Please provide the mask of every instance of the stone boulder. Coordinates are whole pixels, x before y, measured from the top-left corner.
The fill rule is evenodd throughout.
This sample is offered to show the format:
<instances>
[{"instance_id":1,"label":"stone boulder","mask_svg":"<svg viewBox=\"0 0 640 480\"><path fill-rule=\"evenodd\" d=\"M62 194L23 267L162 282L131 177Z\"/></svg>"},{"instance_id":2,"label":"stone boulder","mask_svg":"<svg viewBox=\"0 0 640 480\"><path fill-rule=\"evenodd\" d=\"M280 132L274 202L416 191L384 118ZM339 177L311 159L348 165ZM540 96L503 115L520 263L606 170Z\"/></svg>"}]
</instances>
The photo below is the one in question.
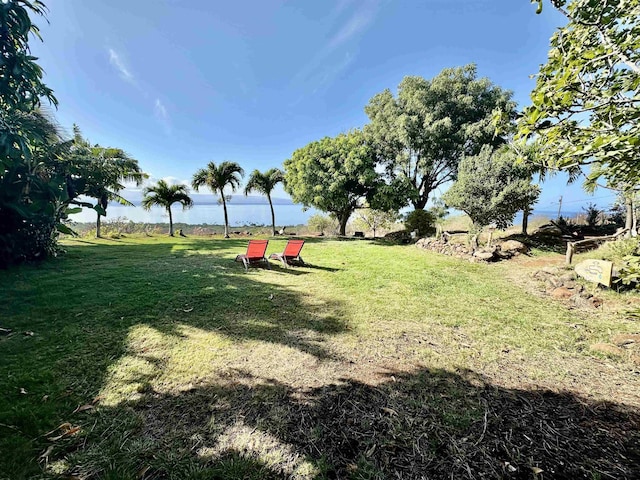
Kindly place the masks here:
<instances>
[{"instance_id":1,"label":"stone boulder","mask_svg":"<svg viewBox=\"0 0 640 480\"><path fill-rule=\"evenodd\" d=\"M566 299L570 298L574 295L573 291L563 286L561 286L556 288L551 292L551 296L554 298L559 299Z\"/></svg>"},{"instance_id":2,"label":"stone boulder","mask_svg":"<svg viewBox=\"0 0 640 480\"><path fill-rule=\"evenodd\" d=\"M526 253L529 249L524 243L514 240L509 240L502 242L499 246L501 252L508 252L514 255L522 253Z\"/></svg>"},{"instance_id":3,"label":"stone boulder","mask_svg":"<svg viewBox=\"0 0 640 480\"><path fill-rule=\"evenodd\" d=\"M495 251L477 250L479 251L474 252L473 256L478 259L480 260L489 261L493 260L495 255Z\"/></svg>"}]
</instances>

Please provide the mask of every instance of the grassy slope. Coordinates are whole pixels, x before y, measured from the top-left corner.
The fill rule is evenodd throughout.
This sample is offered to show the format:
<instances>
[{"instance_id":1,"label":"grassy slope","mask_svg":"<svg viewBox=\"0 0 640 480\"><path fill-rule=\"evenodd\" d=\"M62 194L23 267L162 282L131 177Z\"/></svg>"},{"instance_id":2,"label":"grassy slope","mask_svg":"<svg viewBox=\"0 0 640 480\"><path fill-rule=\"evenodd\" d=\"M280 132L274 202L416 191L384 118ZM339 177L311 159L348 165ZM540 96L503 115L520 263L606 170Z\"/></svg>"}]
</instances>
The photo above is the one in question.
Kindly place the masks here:
<instances>
[{"instance_id":1,"label":"grassy slope","mask_svg":"<svg viewBox=\"0 0 640 480\"><path fill-rule=\"evenodd\" d=\"M495 431L496 440L506 421L521 422L540 388L554 390L556 396L546 402L552 412L564 408L570 410L613 397L622 405L606 406L611 422L593 431L581 429L587 447L592 438L621 447L609 438L599 439L597 431L619 431L636 420L623 412L639 407L637 376L627 362L594 357L586 347L592 342L608 339L613 332L635 332L638 325L612 315L583 314L530 294L508 280L511 266L471 264L406 247L377 245L367 241L311 240L302 252L311 265L305 268L244 271L232 258L245 249L246 240L178 239L156 238L69 242L68 255L37 267L26 266L0 273L0 324L17 332L0 343L0 478L24 478L57 472L95 478L151 478L172 475L176 478L269 478L287 475L296 478L384 478L396 471L408 479L427 469L435 475L458 468L464 473L480 454L488 463L486 474L498 475L507 457L523 473L543 461L505 448L478 453ZM577 451L583 462L574 467L595 475L612 452ZM545 430L537 417L517 427L534 436ZM81 431L56 440L68 427L44 436L66 421ZM285 241L273 240L268 252L281 251ZM74 413L76 407L95 403L95 407ZM515 411L513 418L499 413L503 408ZM512 398L530 398L521 404Z\"/></svg>"}]
</instances>

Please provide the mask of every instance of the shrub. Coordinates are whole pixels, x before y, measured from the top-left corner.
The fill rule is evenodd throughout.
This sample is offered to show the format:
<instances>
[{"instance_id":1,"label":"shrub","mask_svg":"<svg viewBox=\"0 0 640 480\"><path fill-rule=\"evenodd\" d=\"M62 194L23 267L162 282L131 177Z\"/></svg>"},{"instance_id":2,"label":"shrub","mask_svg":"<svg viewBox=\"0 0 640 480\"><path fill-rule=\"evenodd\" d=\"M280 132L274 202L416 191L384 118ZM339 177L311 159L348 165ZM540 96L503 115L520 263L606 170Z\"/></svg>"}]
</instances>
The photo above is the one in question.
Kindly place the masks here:
<instances>
[{"instance_id":1,"label":"shrub","mask_svg":"<svg viewBox=\"0 0 640 480\"><path fill-rule=\"evenodd\" d=\"M623 258L622 264L619 270L618 279L616 280L616 284L623 285L628 288L640 289L640 256L630 255Z\"/></svg>"},{"instance_id":2,"label":"shrub","mask_svg":"<svg viewBox=\"0 0 640 480\"><path fill-rule=\"evenodd\" d=\"M326 230L335 229L336 221L329 217L319 214L315 214L309 218L307 225L310 230L315 231L319 233L324 234Z\"/></svg>"},{"instance_id":3,"label":"shrub","mask_svg":"<svg viewBox=\"0 0 640 480\"><path fill-rule=\"evenodd\" d=\"M405 228L410 231L414 231L417 230L418 236L423 237L435 235L436 231L435 225L436 219L434 215L427 211L418 209L411 212L405 217Z\"/></svg>"},{"instance_id":4,"label":"shrub","mask_svg":"<svg viewBox=\"0 0 640 480\"><path fill-rule=\"evenodd\" d=\"M602 259L612 261L620 260L626 257L640 255L640 243L638 238L627 238L629 239L618 240L614 242L608 242L600 248L600 252Z\"/></svg>"}]
</instances>

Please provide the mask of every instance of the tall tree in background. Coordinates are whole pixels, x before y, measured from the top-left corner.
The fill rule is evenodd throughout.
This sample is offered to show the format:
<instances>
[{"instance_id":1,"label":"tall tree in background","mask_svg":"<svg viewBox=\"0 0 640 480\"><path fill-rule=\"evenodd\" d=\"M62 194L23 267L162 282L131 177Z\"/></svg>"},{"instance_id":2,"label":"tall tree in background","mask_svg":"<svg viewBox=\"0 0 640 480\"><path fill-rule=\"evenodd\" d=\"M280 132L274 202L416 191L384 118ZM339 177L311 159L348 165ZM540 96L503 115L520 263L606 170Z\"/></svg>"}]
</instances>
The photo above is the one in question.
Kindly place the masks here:
<instances>
[{"instance_id":1,"label":"tall tree in background","mask_svg":"<svg viewBox=\"0 0 640 480\"><path fill-rule=\"evenodd\" d=\"M551 4L567 18L568 24L553 35L547 63L542 65L531 97L533 104L524 111L519 130L521 137L537 136L546 146L542 160L547 167L560 169L593 165L586 182L593 183L602 178L612 185L624 184L636 185L640 180L640 54L640 2L636 0L550 0ZM541 10L543 0L535 0Z\"/></svg>"},{"instance_id":2,"label":"tall tree in background","mask_svg":"<svg viewBox=\"0 0 640 480\"><path fill-rule=\"evenodd\" d=\"M347 222L352 213L366 201L374 208L393 209L393 193L383 181L380 175L376 170L377 160L375 149L360 130L354 130L346 134L323 138L295 151L290 159L284 161L285 176L285 189L291 196L294 202L301 203L306 207L312 207L334 214L339 223L339 235L345 235Z\"/></svg>"},{"instance_id":3,"label":"tall tree in background","mask_svg":"<svg viewBox=\"0 0 640 480\"><path fill-rule=\"evenodd\" d=\"M106 215L109 202L115 201L123 205L134 205L122 196L119 193L125 188L125 182L133 182L139 186L147 176L139 167L138 162L121 149L110 147L103 147L97 144L92 146L89 141L83 138L78 127L74 125L74 155L79 161L80 169L80 175L83 179L84 187L83 194L96 200L95 210L97 214L96 227L96 237L101 237L101 218Z\"/></svg>"},{"instance_id":4,"label":"tall tree in background","mask_svg":"<svg viewBox=\"0 0 640 480\"><path fill-rule=\"evenodd\" d=\"M443 198L447 205L463 211L468 214L472 221L476 232L488 225L495 223L497 227L503 229L511 225L516 213L521 210L530 209L531 205L537 201L541 189L536 185L532 185L530 173L528 169L519 165L515 156L505 148L495 151L489 146L484 146L478 155L464 157L460 163L457 180L445 194Z\"/></svg>"},{"instance_id":5,"label":"tall tree in background","mask_svg":"<svg viewBox=\"0 0 640 480\"><path fill-rule=\"evenodd\" d=\"M401 178L408 187L405 196L416 209L424 209L431 193L440 186L456 178L459 164L464 156L477 154L483 145L499 146L506 140L495 135L496 128L493 122L496 110L504 113L499 117L511 122L515 117L515 105L511 98L511 93L494 85L486 78L476 79L477 70L475 64L462 67L446 69L431 80L413 76L405 77L399 86L396 97L388 89L373 97L365 108L371 122L365 126L365 132L377 147L388 175L392 178Z\"/></svg>"},{"instance_id":6,"label":"tall tree in background","mask_svg":"<svg viewBox=\"0 0 640 480\"><path fill-rule=\"evenodd\" d=\"M248 195L251 191L256 191L263 194L267 197L270 206L272 223L272 235L276 236L275 217L271 194L277 184L283 182L284 178L283 172L277 168L273 168L263 173L256 169L251 174L244 190L245 195Z\"/></svg>"},{"instance_id":7,"label":"tall tree in background","mask_svg":"<svg viewBox=\"0 0 640 480\"><path fill-rule=\"evenodd\" d=\"M229 238L229 226L228 215L224 190L229 187L233 193L239 188L244 171L237 162L233 162L225 161L218 165L213 162L209 162L206 168L198 170L194 175L192 181L192 186L197 192L202 187L206 186L210 188L212 192L219 193L224 212L225 228L225 238Z\"/></svg>"},{"instance_id":8,"label":"tall tree in background","mask_svg":"<svg viewBox=\"0 0 640 480\"><path fill-rule=\"evenodd\" d=\"M189 195L189 190L187 186L182 184L176 185L169 185L163 180L159 180L156 185L149 186L144 188L143 195L142 205L144 209L149 210L153 205L165 208L169 216L170 230L169 235L174 237L173 220L171 206L176 203L180 203L184 210L193 206L193 202Z\"/></svg>"}]
</instances>

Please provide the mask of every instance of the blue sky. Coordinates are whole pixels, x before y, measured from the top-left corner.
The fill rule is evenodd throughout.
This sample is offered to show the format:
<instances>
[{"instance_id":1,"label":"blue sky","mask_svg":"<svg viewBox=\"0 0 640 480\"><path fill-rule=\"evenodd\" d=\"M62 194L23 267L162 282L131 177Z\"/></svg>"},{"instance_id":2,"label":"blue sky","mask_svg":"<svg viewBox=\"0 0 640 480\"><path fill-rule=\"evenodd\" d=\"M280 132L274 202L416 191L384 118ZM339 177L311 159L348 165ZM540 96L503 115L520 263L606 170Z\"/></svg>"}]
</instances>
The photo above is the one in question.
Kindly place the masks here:
<instances>
[{"instance_id":1,"label":"blue sky","mask_svg":"<svg viewBox=\"0 0 640 480\"><path fill-rule=\"evenodd\" d=\"M50 10L49 23L36 19L45 42L31 41L32 49L46 72L45 82L54 90L60 104L56 117L69 132L75 122L92 142L126 149L155 179L187 180L209 161L236 160L247 172L279 166L298 148L320 138L363 126L368 121L363 109L372 96L386 88L394 90L405 75L434 76L444 68L476 62L480 76L487 76L496 84L512 91L520 107L527 105L534 80L530 78L545 61L550 37L556 27L565 24L564 18L548 5L542 15L535 15L535 7L526 0L259 0L248 1L160 0L44 0ZM559 195L576 211L589 197L578 185L567 187L563 174L545 184L538 209L553 209ZM594 197L602 206L612 202L608 191L598 191Z\"/></svg>"}]
</instances>

